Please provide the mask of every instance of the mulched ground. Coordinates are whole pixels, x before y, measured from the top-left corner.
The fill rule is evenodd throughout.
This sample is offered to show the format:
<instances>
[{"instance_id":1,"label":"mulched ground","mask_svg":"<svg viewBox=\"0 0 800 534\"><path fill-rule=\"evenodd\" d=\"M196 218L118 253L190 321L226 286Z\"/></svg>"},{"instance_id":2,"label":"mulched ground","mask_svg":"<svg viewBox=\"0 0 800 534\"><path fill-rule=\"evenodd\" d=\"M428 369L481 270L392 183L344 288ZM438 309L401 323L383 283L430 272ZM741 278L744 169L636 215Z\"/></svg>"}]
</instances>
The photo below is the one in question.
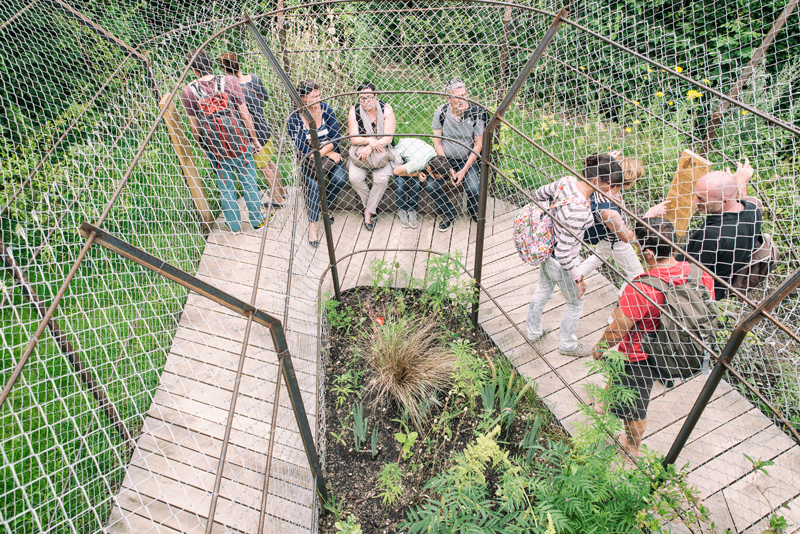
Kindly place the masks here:
<instances>
[{"instance_id":1,"label":"mulched ground","mask_svg":"<svg viewBox=\"0 0 800 534\"><path fill-rule=\"evenodd\" d=\"M341 501L343 510L356 515L364 533L395 533L409 507L424 502L423 486L436 473L450 466L452 457L474 439L479 416L464 410L470 401L455 396L447 397L441 407L433 409L428 420L436 419L445 411L462 414L455 417L449 425L453 437L448 437L444 431L433 433L424 428L408 460L400 460L401 446L394 434L404 431L400 423L401 411L394 402L384 403L383 407L374 405L371 398L349 395L344 403L337 406L337 395L333 392L334 380L347 372L363 372L359 384L366 384L370 371L363 359L354 357L354 350L361 342L360 334L379 318L386 318L388 296L384 293L376 298L373 288L357 288L343 293L341 310L346 310L353 316L349 335L342 329L332 329L325 381L326 391L326 477L337 501ZM447 306L441 315L442 327L455 339L461 338L470 342L478 352L478 357L492 359L503 358L486 334L479 330L473 330L467 318ZM398 462L405 475L402 496L392 505L384 507L377 486L378 477L384 464ZM520 405L516 420L509 430L506 447L512 455L520 452L518 445L524 436L528 421L547 411L538 399ZM352 417L348 417L351 406L360 401L364 404L364 419L369 420L367 438L359 451L354 450ZM548 428L543 429L544 434L557 439L566 435L555 418L548 417ZM334 514L320 515L320 533L336 533ZM406 313L421 312L416 304L419 293L405 291ZM373 459L371 451L371 432L377 421L378 427L378 455ZM478 414L483 409L479 395L475 400Z\"/></svg>"}]
</instances>

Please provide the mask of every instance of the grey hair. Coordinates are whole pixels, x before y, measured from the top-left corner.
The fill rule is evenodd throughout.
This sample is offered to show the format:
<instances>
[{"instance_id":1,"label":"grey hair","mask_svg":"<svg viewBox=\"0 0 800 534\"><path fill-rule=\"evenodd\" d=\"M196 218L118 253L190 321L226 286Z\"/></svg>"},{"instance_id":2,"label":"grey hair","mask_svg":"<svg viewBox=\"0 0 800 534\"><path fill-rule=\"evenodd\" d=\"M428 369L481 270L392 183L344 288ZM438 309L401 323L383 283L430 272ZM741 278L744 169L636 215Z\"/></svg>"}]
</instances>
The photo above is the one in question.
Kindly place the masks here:
<instances>
[{"instance_id":1,"label":"grey hair","mask_svg":"<svg viewBox=\"0 0 800 534\"><path fill-rule=\"evenodd\" d=\"M466 88L465 82L461 80L456 78L456 79L451 80L444 85L444 92L450 94L455 90L461 88Z\"/></svg>"}]
</instances>

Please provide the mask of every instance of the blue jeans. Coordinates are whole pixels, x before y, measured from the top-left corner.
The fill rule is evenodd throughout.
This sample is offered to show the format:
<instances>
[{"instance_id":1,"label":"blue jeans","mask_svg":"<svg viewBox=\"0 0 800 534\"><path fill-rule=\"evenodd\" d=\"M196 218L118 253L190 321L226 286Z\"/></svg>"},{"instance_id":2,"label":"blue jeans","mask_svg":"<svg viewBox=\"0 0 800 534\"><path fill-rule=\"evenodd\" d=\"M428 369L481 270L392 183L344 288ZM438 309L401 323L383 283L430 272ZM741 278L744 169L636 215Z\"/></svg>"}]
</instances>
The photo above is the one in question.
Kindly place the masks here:
<instances>
[{"instance_id":1,"label":"blue jeans","mask_svg":"<svg viewBox=\"0 0 800 534\"><path fill-rule=\"evenodd\" d=\"M240 158L211 160L217 174L217 183L221 196L220 202L225 219L231 231L236 232L240 231L240 223L239 206L237 201L236 180L241 183L250 222L254 228L259 226L265 221L261 211L261 201L253 159L250 150Z\"/></svg>"},{"instance_id":2,"label":"blue jeans","mask_svg":"<svg viewBox=\"0 0 800 534\"><path fill-rule=\"evenodd\" d=\"M396 184L396 199L397 209L403 211L416 211L422 184L418 177L396 176L395 180Z\"/></svg>"},{"instance_id":3,"label":"blue jeans","mask_svg":"<svg viewBox=\"0 0 800 534\"><path fill-rule=\"evenodd\" d=\"M304 179L307 187L306 202L307 213L309 222L318 222L320 213L321 205L319 190L319 186L316 174L311 175L303 173ZM326 186L326 196L328 207L333 203L341 190L347 182L347 175L343 164L339 161L328 174Z\"/></svg>"},{"instance_id":4,"label":"blue jeans","mask_svg":"<svg viewBox=\"0 0 800 534\"><path fill-rule=\"evenodd\" d=\"M456 217L456 209L443 190L444 178L439 180L429 178L426 183L425 189L433 199L442 215L451 220ZM467 210L470 216L477 216L479 196L479 186L480 182L479 167L477 163L473 163L468 170L462 183L467 194ZM460 171L466 163L466 160L456 160L447 158L449 163L455 172Z\"/></svg>"}]
</instances>

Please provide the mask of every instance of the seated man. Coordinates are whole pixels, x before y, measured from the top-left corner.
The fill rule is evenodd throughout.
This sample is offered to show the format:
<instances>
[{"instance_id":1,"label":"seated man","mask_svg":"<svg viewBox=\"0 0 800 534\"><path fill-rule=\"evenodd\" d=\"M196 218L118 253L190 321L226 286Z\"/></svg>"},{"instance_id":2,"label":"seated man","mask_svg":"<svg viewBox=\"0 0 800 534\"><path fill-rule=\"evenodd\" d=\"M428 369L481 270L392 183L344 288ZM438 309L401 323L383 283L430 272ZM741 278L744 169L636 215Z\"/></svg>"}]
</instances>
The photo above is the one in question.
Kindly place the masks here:
<instances>
[{"instance_id":1,"label":"seated man","mask_svg":"<svg viewBox=\"0 0 800 534\"><path fill-rule=\"evenodd\" d=\"M728 171L715 171L708 173L697 181L693 201L700 213L706 215L705 223L689 237L685 250L692 257L699 261L711 271L727 282L731 282L732 275L747 265L752 255L762 245L762 217L759 200L747 196L746 186L753 174L753 170L747 159L743 165L739 165L735 174ZM715 280L715 299L720 300L726 297L727 288ZM686 260L683 256L677 256L678 261Z\"/></svg>"},{"instance_id":2,"label":"seated man","mask_svg":"<svg viewBox=\"0 0 800 534\"><path fill-rule=\"evenodd\" d=\"M479 196L479 169L476 163L482 147L482 136L486 123L486 114L477 106L472 105L466 100L467 94L465 83L459 79L453 79L444 88L448 103L438 108L432 119L433 139L436 154L446 157L453 170L450 174L453 184L457 186L463 182L467 197L467 210L473 221L477 222L477 216ZM426 189L435 202L442 216L442 220L438 226L439 231L446 231L451 225L456 215L455 207L447 197L442 187L444 180L429 180L426 185Z\"/></svg>"},{"instance_id":3,"label":"seated man","mask_svg":"<svg viewBox=\"0 0 800 534\"><path fill-rule=\"evenodd\" d=\"M662 373L654 358L643 350L641 336L657 330L661 321L661 307L665 302L664 294L645 283L634 281L625 287L619 301L619 307L614 310L607 327L592 354L595 360L602 358L604 346L612 347L619 343L619 349L627 358L623 374L614 378L614 385L631 388L636 395L632 402L611 406L610 411L622 420L627 435L623 444L633 456L637 456L647 424L647 411L654 379L662 379ZM676 233L671 222L658 218L649 218L643 220L659 234L654 233L640 223L635 226L634 234L647 268L644 276L656 277L666 282L680 285L687 282L691 267L689 263L675 259L667 239L674 242ZM701 282L710 292L713 287L713 278L704 270Z\"/></svg>"},{"instance_id":4,"label":"seated man","mask_svg":"<svg viewBox=\"0 0 800 534\"><path fill-rule=\"evenodd\" d=\"M435 179L442 179L448 176L452 169L447 159L443 156L438 156L433 148L422 140L413 138L402 138L395 147L396 153L403 157L405 162L395 167L393 172L396 177L396 200L401 226L413 228L418 228L418 221L416 212L422 183L430 176Z\"/></svg>"}]
</instances>

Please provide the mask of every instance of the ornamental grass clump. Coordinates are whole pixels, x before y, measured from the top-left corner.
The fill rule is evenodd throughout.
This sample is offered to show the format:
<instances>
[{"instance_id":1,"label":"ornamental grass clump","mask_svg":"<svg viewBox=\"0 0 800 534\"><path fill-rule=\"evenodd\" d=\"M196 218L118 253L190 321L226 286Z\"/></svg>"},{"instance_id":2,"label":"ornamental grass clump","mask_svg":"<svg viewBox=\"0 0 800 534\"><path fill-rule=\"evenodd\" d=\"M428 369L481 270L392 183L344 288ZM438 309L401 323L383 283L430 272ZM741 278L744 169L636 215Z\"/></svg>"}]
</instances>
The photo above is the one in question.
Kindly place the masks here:
<instances>
[{"instance_id":1,"label":"ornamental grass clump","mask_svg":"<svg viewBox=\"0 0 800 534\"><path fill-rule=\"evenodd\" d=\"M412 423L419 429L432 404L437 404L436 392L450 387L454 375L456 356L441 340L441 330L437 320L430 318L401 317L396 319L388 320L382 325L375 324L364 351L367 361L374 371L367 385L368 390L378 404L393 399L407 413Z\"/></svg>"}]
</instances>

